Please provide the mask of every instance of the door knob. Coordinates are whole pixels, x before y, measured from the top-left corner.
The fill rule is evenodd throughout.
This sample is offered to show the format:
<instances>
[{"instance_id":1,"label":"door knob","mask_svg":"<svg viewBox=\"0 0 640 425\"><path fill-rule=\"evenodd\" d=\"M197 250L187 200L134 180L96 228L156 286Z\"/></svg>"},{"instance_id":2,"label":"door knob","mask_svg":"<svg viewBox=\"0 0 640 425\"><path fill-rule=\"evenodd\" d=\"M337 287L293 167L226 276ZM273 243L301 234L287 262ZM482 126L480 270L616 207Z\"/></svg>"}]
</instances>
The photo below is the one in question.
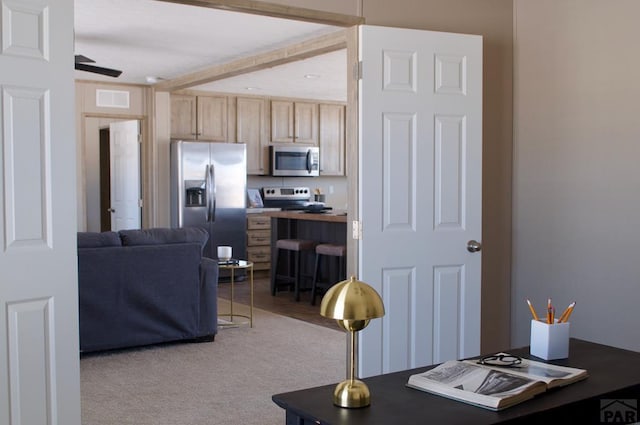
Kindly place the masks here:
<instances>
[{"instance_id":1,"label":"door knob","mask_svg":"<svg viewBox=\"0 0 640 425\"><path fill-rule=\"evenodd\" d=\"M115 213L116 211L116 210L112 208L108 208L107 211L111 213Z\"/></svg>"},{"instance_id":2,"label":"door knob","mask_svg":"<svg viewBox=\"0 0 640 425\"><path fill-rule=\"evenodd\" d=\"M472 253L478 252L481 251L482 247L482 245L481 243L474 240L470 240L467 244L467 250Z\"/></svg>"}]
</instances>

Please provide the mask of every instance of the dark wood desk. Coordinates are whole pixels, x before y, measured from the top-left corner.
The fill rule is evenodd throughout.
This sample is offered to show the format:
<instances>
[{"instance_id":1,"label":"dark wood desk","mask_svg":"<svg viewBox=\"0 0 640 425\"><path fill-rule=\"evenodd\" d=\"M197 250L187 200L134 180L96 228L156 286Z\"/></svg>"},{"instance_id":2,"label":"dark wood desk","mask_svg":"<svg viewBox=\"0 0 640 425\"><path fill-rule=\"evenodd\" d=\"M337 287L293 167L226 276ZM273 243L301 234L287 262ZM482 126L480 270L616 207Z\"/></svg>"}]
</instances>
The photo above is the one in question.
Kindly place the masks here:
<instances>
[{"instance_id":1,"label":"dark wood desk","mask_svg":"<svg viewBox=\"0 0 640 425\"><path fill-rule=\"evenodd\" d=\"M570 356L568 360L550 361L555 364L587 369L589 374L588 379L560 388L556 388L527 401L499 412L495 412L405 387L409 375L430 369L434 366L382 375L364 379L371 391L372 403L370 407L361 409L344 409L332 405L332 395L335 385L331 385L275 395L271 398L276 404L286 410L286 425L385 425L400 424L405 425L432 424L436 425L531 424L560 424L562 420L567 424L601 424L601 407L607 404L607 400L635 400L636 404L640 398L640 353L579 340L573 338L570 343ZM510 350L510 352L529 359L528 347ZM604 410L616 408L614 404Z\"/></svg>"}]
</instances>

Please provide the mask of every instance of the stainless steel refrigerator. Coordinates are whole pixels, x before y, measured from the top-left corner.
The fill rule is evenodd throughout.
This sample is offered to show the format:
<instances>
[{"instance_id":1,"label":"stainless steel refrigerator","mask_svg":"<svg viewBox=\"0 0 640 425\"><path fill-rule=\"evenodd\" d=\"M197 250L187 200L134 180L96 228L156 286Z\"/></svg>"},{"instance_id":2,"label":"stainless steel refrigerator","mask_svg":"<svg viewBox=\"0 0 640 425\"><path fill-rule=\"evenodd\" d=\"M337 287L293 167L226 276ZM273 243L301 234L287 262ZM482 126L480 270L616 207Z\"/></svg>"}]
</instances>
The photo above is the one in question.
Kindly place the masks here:
<instances>
[{"instance_id":1,"label":"stainless steel refrigerator","mask_svg":"<svg viewBox=\"0 0 640 425\"><path fill-rule=\"evenodd\" d=\"M246 150L245 144L178 140L171 143L171 215L172 227L198 227L206 229L210 236L203 256L217 259L217 245L228 245L233 247L233 258L246 259Z\"/></svg>"}]
</instances>

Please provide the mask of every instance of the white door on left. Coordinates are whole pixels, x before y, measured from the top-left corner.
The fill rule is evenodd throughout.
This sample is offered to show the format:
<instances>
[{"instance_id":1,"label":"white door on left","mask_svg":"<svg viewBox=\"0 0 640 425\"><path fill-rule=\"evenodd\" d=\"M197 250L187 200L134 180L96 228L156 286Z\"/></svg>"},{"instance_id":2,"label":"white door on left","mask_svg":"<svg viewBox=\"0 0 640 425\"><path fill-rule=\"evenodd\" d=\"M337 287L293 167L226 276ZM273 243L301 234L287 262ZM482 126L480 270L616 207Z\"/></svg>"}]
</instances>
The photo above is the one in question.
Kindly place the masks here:
<instances>
[{"instance_id":1,"label":"white door on left","mask_svg":"<svg viewBox=\"0 0 640 425\"><path fill-rule=\"evenodd\" d=\"M0 0L0 343L0 424L16 425L39 424L80 425L77 264L76 260L76 184L73 62L73 0Z\"/></svg>"},{"instance_id":2,"label":"white door on left","mask_svg":"<svg viewBox=\"0 0 640 425\"><path fill-rule=\"evenodd\" d=\"M141 225L140 182L140 164L139 121L134 120L111 123L109 127L110 141L110 171L111 181L110 185L111 191L110 197L111 201L111 230L116 231L126 229L139 229Z\"/></svg>"}]
</instances>

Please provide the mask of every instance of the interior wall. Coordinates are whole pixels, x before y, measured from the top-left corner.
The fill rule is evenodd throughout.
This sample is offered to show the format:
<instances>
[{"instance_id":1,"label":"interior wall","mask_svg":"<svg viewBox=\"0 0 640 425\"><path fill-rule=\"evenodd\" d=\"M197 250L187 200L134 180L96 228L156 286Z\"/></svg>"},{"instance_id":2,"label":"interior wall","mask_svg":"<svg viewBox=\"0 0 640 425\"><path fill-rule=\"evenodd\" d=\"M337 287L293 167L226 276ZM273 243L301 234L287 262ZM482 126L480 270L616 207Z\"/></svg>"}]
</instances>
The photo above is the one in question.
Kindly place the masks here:
<instances>
[{"instance_id":1,"label":"interior wall","mask_svg":"<svg viewBox=\"0 0 640 425\"><path fill-rule=\"evenodd\" d=\"M640 155L638 111L640 56L638 52L640 4L637 0L515 0L516 53L515 62L515 135L514 190L513 339L516 344L528 344L530 315L524 300L529 297L541 311L549 296L561 310L571 301L578 302L571 319L571 336L638 351L640 347L640 310L636 304L640 298L637 219L640 215L640 169L637 164Z\"/></svg>"},{"instance_id":2,"label":"interior wall","mask_svg":"<svg viewBox=\"0 0 640 425\"><path fill-rule=\"evenodd\" d=\"M483 196L482 275L482 352L503 350L511 346L510 340L511 216L512 143L513 25L513 0L395 0L392 5L388 0L363 0L362 12L367 24L461 33L478 34L483 36Z\"/></svg>"}]
</instances>

